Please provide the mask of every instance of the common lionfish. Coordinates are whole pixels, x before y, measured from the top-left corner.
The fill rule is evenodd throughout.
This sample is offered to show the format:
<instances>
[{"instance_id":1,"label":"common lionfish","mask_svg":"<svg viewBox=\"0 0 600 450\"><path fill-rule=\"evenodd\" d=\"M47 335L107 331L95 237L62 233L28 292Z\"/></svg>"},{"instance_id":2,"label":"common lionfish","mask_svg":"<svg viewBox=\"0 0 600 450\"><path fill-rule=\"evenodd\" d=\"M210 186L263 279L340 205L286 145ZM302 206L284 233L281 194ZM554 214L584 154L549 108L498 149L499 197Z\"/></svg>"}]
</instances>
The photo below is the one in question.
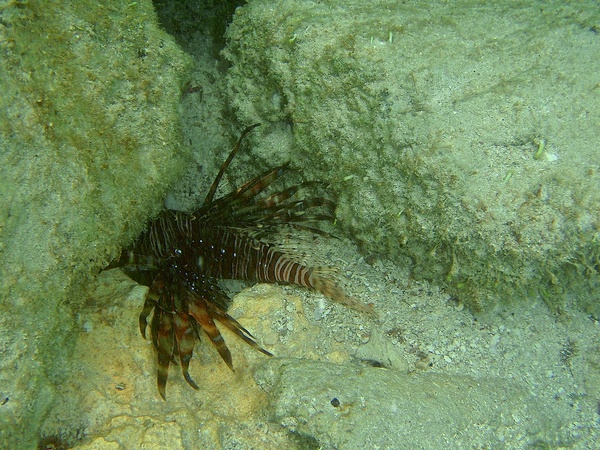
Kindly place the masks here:
<instances>
[{"instance_id":1,"label":"common lionfish","mask_svg":"<svg viewBox=\"0 0 600 450\"><path fill-rule=\"evenodd\" d=\"M140 331L145 339L149 316L153 312L150 326L152 343L158 354L157 385L161 398L166 399L166 386L170 363L179 360L184 378L191 387L199 388L187 372L196 341L200 340L201 330L205 332L226 364L233 370L231 354L214 321L220 322L248 344L266 355L272 355L256 343L251 333L226 312L230 298L218 284L219 279L231 279L272 283L277 282L304 286L318 291L334 300L364 312L371 312L373 306L364 304L344 294L334 269L309 266L305 259L288 244L278 242L274 235L285 228L322 235L327 233L310 225L315 222L334 219L335 202L325 197L298 198L298 191L315 183L307 182L273 193L260 195L285 172L287 164L267 170L226 195L215 199L215 194L224 173L240 148L243 139L258 123L245 129L215 178L201 207L191 213L166 209L153 221L130 248L123 251L120 259L108 267L120 267L135 281L150 288L139 319Z\"/></svg>"}]
</instances>

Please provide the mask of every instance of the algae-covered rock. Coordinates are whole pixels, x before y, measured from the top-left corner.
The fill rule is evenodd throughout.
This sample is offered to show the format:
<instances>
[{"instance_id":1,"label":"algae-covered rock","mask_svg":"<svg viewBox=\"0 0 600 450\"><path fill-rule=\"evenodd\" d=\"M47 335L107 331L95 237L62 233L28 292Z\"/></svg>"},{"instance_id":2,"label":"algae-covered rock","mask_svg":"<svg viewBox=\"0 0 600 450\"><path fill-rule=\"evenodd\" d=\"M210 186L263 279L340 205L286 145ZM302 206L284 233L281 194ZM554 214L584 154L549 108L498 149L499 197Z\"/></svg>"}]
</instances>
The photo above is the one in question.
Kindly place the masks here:
<instances>
[{"instance_id":1,"label":"algae-covered rock","mask_svg":"<svg viewBox=\"0 0 600 450\"><path fill-rule=\"evenodd\" d=\"M600 87L592 74L600 72L598 30L600 11L595 6L545 2L543 6L511 2L484 5L472 1L452 2L401 2L256 0L239 9L228 32L229 42L225 54L233 66L228 71L229 103L241 123L271 122L271 129L293 137L290 157L293 165L311 170L311 177L330 181L340 194L339 223L370 253L387 255L397 262L412 259L412 276L442 285L474 310L490 310L499 300L510 301L540 295L555 309L568 293L581 307L600 318L600 302L587 293L600 285L600 168L598 162L600 107Z\"/></svg>"},{"instance_id":2,"label":"algae-covered rock","mask_svg":"<svg viewBox=\"0 0 600 450\"><path fill-rule=\"evenodd\" d=\"M504 442L525 447L534 443L552 443L554 431L552 421L546 418L544 411L532 396L520 388L498 380L477 380L464 377L430 373L411 375L391 370L297 360L274 359L268 362L255 375L257 381L269 394L271 412L274 419L290 430L317 442L320 448L445 448L449 446L460 448L502 446Z\"/></svg>"},{"instance_id":3,"label":"algae-covered rock","mask_svg":"<svg viewBox=\"0 0 600 450\"><path fill-rule=\"evenodd\" d=\"M74 307L84 301L81 283L103 266L138 233L149 215L160 209L165 191L180 171L182 157L178 105L188 61L170 37L158 28L151 2L78 1L70 2L40 0L27 2L5 1L0 6L0 77L2 88L0 99L0 296L2 300L0 315L0 397L0 440L5 448L33 448L41 420L54 398L54 384L64 378L64 362L74 339L70 332Z\"/></svg>"}]
</instances>

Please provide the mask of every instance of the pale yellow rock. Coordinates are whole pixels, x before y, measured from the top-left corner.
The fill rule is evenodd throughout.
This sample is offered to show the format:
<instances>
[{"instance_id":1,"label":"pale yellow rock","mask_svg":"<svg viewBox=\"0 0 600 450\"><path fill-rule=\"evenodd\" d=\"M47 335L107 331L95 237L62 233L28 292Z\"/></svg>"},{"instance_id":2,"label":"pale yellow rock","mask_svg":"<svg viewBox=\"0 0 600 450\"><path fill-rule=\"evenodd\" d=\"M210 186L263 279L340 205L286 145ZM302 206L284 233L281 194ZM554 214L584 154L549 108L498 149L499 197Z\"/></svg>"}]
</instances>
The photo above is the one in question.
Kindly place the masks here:
<instances>
[{"instance_id":1,"label":"pale yellow rock","mask_svg":"<svg viewBox=\"0 0 600 450\"><path fill-rule=\"evenodd\" d=\"M98 287L88 309L82 312L81 327L73 360L72 378L65 380L64 402L52 415L72 422L85 421L88 425L87 430L99 443L101 438L117 443L123 448L175 449L182 448L219 448L231 440L245 442L249 449L272 445L290 447L287 434L279 430L269 430L261 425L267 402L266 394L253 379L255 369L270 358L253 349L222 326L221 331L232 354L235 373L229 369L206 337L196 346L189 373L199 386L198 392L187 385L178 366L171 365L167 387L167 402L161 400L156 385L156 354L149 341L143 341L138 328L138 319L147 289L132 282L117 269L100 274ZM235 297L229 312L260 339L263 332L270 329L273 312L281 308L285 298L301 311L300 297L288 297L280 286L259 285ZM284 353L287 345L279 342L270 351ZM199 430L196 438L191 438L190 430ZM293 319L299 323L303 320L299 315ZM247 433L255 428L262 431Z\"/></svg>"}]
</instances>

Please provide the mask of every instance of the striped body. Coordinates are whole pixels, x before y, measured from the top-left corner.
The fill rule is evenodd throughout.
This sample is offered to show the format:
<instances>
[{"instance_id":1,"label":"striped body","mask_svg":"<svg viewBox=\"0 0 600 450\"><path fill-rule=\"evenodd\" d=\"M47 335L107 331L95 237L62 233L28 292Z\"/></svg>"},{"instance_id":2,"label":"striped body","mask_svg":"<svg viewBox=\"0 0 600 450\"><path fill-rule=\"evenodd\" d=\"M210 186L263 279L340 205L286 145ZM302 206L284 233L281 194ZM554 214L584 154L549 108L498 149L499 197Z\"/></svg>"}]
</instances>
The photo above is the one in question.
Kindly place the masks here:
<instances>
[{"instance_id":1,"label":"striped body","mask_svg":"<svg viewBox=\"0 0 600 450\"><path fill-rule=\"evenodd\" d=\"M201 272L210 277L270 283L278 282L292 284L316 289L311 268L294 261L281 251L275 250L272 246L224 227L196 226L201 223L192 216L178 211L167 211L152 223L138 247L124 252L127 263L134 266L160 265L159 261L164 261L168 264L196 272Z\"/></svg>"}]
</instances>

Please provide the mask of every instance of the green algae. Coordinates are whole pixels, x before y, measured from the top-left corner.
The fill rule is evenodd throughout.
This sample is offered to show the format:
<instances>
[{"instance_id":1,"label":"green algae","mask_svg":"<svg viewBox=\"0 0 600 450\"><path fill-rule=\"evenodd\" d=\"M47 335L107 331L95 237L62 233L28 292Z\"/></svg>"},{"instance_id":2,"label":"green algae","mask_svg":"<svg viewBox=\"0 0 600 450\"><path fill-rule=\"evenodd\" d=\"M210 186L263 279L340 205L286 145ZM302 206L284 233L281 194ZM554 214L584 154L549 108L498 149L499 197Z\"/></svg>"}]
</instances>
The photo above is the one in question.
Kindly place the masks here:
<instances>
[{"instance_id":1,"label":"green algae","mask_svg":"<svg viewBox=\"0 0 600 450\"><path fill-rule=\"evenodd\" d=\"M172 39L158 28L151 2L114 2L8 1L1 4L0 41L2 52L0 75L2 86L0 127L2 150L0 156L0 270L2 366L2 396L10 399L1 409L0 439L10 447L28 448L55 393L53 383L62 380L73 337L70 333L75 307L86 299L81 286L139 232L150 215L160 210L166 190L180 172L186 151L181 145L178 104L189 63Z\"/></svg>"},{"instance_id":2,"label":"green algae","mask_svg":"<svg viewBox=\"0 0 600 450\"><path fill-rule=\"evenodd\" d=\"M330 181L340 191L339 224L370 254L383 255L402 265L410 259L412 277L437 283L474 311L489 311L500 303L520 302L540 295L555 312L569 299L599 318L598 300L587 294L600 284L599 266L600 218L599 169L593 162L597 157L598 87L588 76L598 70L597 37L592 26L600 20L596 7L573 8L554 1L540 10L524 2L483 6L467 1L451 5L433 1L425 10L416 2L403 3L325 2L256 1L239 10L228 32L229 44L224 53L233 66L228 73L229 102L241 123L264 121L293 129L292 162L313 172L307 176ZM544 154L536 158L540 142L544 141Z\"/></svg>"}]
</instances>

